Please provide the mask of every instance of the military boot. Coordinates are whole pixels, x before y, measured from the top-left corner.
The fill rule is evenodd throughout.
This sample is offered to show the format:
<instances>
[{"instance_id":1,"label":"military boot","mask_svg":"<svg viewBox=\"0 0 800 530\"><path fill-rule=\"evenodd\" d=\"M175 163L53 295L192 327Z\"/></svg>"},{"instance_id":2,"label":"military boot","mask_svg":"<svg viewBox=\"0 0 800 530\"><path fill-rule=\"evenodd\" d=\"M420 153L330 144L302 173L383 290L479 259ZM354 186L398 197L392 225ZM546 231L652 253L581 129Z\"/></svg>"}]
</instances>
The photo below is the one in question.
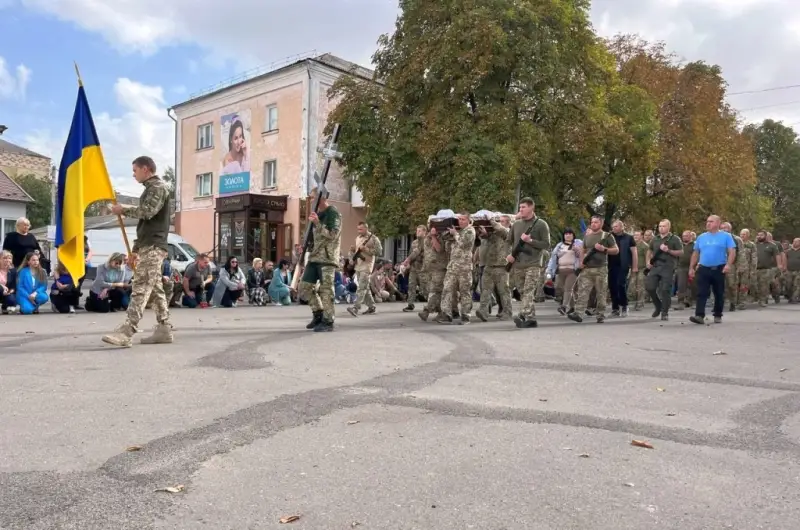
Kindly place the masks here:
<instances>
[{"instance_id":1,"label":"military boot","mask_svg":"<svg viewBox=\"0 0 800 530\"><path fill-rule=\"evenodd\" d=\"M425 309L418 313L419 318L424 322L427 322L429 317L429 310Z\"/></svg>"},{"instance_id":2,"label":"military boot","mask_svg":"<svg viewBox=\"0 0 800 530\"><path fill-rule=\"evenodd\" d=\"M313 329L314 332L330 332L334 330L334 322L322 319Z\"/></svg>"},{"instance_id":3,"label":"military boot","mask_svg":"<svg viewBox=\"0 0 800 530\"><path fill-rule=\"evenodd\" d=\"M141 344L169 344L173 343L173 331L172 326L168 323L161 323L156 326L152 335L141 340Z\"/></svg>"},{"instance_id":4,"label":"military boot","mask_svg":"<svg viewBox=\"0 0 800 530\"><path fill-rule=\"evenodd\" d=\"M132 339L136 332L136 331L130 324L122 324L115 329L113 333L103 336L102 341L108 344L120 347L131 347L132 343Z\"/></svg>"},{"instance_id":5,"label":"military boot","mask_svg":"<svg viewBox=\"0 0 800 530\"><path fill-rule=\"evenodd\" d=\"M313 329L322 322L323 316L323 311L313 311L312 316L312 320L307 324L306 329L312 330Z\"/></svg>"},{"instance_id":6,"label":"military boot","mask_svg":"<svg viewBox=\"0 0 800 530\"><path fill-rule=\"evenodd\" d=\"M488 321L488 316L483 310L479 309L478 309L475 314L481 321L486 322Z\"/></svg>"},{"instance_id":7,"label":"military boot","mask_svg":"<svg viewBox=\"0 0 800 530\"><path fill-rule=\"evenodd\" d=\"M455 317L444 313L440 313L436 320L437 323L442 324L452 324Z\"/></svg>"},{"instance_id":8,"label":"military boot","mask_svg":"<svg viewBox=\"0 0 800 530\"><path fill-rule=\"evenodd\" d=\"M404 309L403 307L403 312L409 312L414 311L415 307L416 306L412 303L408 303L408 304Z\"/></svg>"}]
</instances>

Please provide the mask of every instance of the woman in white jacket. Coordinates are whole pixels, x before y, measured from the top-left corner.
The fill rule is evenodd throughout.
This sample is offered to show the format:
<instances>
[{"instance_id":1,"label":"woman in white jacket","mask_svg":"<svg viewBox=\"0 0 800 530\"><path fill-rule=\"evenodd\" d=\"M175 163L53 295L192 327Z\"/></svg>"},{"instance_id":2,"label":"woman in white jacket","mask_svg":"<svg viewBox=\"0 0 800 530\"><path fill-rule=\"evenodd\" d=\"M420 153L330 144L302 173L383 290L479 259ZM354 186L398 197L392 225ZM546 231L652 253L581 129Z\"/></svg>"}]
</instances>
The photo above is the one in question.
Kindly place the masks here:
<instances>
[{"instance_id":1,"label":"woman in white jacket","mask_svg":"<svg viewBox=\"0 0 800 530\"><path fill-rule=\"evenodd\" d=\"M562 237L562 241L558 243L551 254L546 273L548 279L555 279L556 298L562 297L562 302L558 309L560 314L565 315L574 308L573 288L577 279L576 268L577 270L583 244L580 239L575 239L574 229L566 228Z\"/></svg>"},{"instance_id":2,"label":"woman in white jacket","mask_svg":"<svg viewBox=\"0 0 800 530\"><path fill-rule=\"evenodd\" d=\"M216 307L236 307L237 303L242 296L246 289L246 279L244 274L238 265L238 259L233 256L229 256L224 267L220 270L219 277L214 289L212 305Z\"/></svg>"}]
</instances>

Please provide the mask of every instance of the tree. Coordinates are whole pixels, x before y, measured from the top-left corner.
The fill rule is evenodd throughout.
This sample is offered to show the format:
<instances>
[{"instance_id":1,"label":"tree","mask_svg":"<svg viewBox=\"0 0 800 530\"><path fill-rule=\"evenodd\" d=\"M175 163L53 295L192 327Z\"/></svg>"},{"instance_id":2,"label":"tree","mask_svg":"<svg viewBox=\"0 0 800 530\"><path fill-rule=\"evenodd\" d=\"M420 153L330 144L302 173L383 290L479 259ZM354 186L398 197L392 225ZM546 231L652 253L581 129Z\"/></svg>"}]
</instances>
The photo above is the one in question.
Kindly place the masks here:
<instances>
[{"instance_id":1,"label":"tree","mask_svg":"<svg viewBox=\"0 0 800 530\"><path fill-rule=\"evenodd\" d=\"M797 135L792 128L781 123L769 119L758 125L748 125L743 131L751 140L755 156L758 180L755 196L771 206L773 217L771 224L754 225L760 227L772 227L776 239L796 237L800 232L800 166L800 143Z\"/></svg>"},{"instance_id":2,"label":"tree","mask_svg":"<svg viewBox=\"0 0 800 530\"><path fill-rule=\"evenodd\" d=\"M541 202L552 200L553 164L552 147L578 145L583 136L572 123L583 122L605 98L605 87L613 74L613 61L591 29L588 16L589 0L444 0L440 1L400 0L401 11L393 36L383 35L373 59L376 66L374 83L345 76L335 83L328 95L338 103L328 122L342 124L343 175L353 180L370 206L369 221L385 236L403 233L441 208L466 209L516 210L517 189ZM557 211L558 205L550 202L541 209Z\"/></svg>"},{"instance_id":3,"label":"tree","mask_svg":"<svg viewBox=\"0 0 800 530\"><path fill-rule=\"evenodd\" d=\"M703 227L702 219L710 213L716 213L739 225L752 211L742 211L742 198L751 194L756 183L755 164L749 139L741 131L737 115L725 102L726 83L719 67L699 62L680 64L674 56L665 52L663 43L650 44L633 36L622 35L609 41L609 47L615 56L622 80L646 91L657 107L660 126L657 141L658 155L655 168L641 179L639 192L635 196L637 202L636 215L643 222L652 226L662 217L670 218L676 226ZM760 207L755 211L763 213Z\"/></svg>"},{"instance_id":4,"label":"tree","mask_svg":"<svg viewBox=\"0 0 800 530\"><path fill-rule=\"evenodd\" d=\"M170 190L170 199L175 199L176 187L176 176L174 170L170 165L165 170L162 177L165 182L168 186Z\"/></svg>"},{"instance_id":5,"label":"tree","mask_svg":"<svg viewBox=\"0 0 800 530\"><path fill-rule=\"evenodd\" d=\"M53 206L52 190L52 184L48 181L31 174L27 174L16 177L15 181L33 198L34 202L27 205L26 214L31 223L32 228L36 228L49 225Z\"/></svg>"}]
</instances>

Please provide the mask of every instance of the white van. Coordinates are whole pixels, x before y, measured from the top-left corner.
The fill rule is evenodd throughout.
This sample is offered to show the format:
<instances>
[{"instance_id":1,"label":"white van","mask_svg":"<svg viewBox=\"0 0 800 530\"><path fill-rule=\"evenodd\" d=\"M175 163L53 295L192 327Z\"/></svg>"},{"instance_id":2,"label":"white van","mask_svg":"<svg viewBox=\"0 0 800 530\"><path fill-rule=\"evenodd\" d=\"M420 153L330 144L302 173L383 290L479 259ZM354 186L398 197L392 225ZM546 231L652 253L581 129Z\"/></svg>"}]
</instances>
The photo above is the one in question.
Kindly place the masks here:
<instances>
[{"instance_id":1,"label":"white van","mask_svg":"<svg viewBox=\"0 0 800 530\"><path fill-rule=\"evenodd\" d=\"M87 230L87 234L92 251L91 265L95 267L106 262L113 253L118 252L123 254L127 253L124 241L118 227L112 228ZM167 238L169 263L173 269L183 273L188 264L192 262L199 252L190 244L179 235L174 233L169 233ZM132 246L136 236L136 227L125 227L129 242ZM215 269L215 265L211 262L212 273Z\"/></svg>"}]
</instances>

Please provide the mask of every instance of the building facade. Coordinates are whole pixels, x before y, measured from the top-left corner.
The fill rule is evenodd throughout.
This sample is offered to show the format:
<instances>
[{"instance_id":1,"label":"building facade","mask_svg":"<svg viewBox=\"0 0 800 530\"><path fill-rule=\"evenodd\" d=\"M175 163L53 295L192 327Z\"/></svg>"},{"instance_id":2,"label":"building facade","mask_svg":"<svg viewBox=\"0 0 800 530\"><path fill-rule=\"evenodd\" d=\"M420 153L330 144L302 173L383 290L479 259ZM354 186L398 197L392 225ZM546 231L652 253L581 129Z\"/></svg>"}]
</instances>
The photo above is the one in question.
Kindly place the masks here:
<instances>
[{"instance_id":1,"label":"building facade","mask_svg":"<svg viewBox=\"0 0 800 530\"><path fill-rule=\"evenodd\" d=\"M0 248L6 234L16 231L16 220L26 216L26 206L34 200L16 182L0 168Z\"/></svg>"},{"instance_id":2,"label":"building facade","mask_svg":"<svg viewBox=\"0 0 800 530\"><path fill-rule=\"evenodd\" d=\"M0 138L0 170L10 177L15 178L30 174L34 175L44 180L49 180L51 177L50 173L51 169L51 160L47 157L11 143Z\"/></svg>"},{"instance_id":3,"label":"building facade","mask_svg":"<svg viewBox=\"0 0 800 530\"><path fill-rule=\"evenodd\" d=\"M232 254L247 262L254 257L271 260L291 257L294 243L299 243L306 226L308 195L315 185L314 173L323 171L320 152L326 142L323 133L332 105L327 96L328 90L340 75L354 75L370 79L372 72L329 54L297 61L259 76L193 98L172 108L176 122L176 231L202 252L209 251L220 261ZM359 193L342 176L336 163L331 165L327 183L331 201L343 215L342 244L345 250L354 242L357 223L365 218L365 206Z\"/></svg>"}]
</instances>

